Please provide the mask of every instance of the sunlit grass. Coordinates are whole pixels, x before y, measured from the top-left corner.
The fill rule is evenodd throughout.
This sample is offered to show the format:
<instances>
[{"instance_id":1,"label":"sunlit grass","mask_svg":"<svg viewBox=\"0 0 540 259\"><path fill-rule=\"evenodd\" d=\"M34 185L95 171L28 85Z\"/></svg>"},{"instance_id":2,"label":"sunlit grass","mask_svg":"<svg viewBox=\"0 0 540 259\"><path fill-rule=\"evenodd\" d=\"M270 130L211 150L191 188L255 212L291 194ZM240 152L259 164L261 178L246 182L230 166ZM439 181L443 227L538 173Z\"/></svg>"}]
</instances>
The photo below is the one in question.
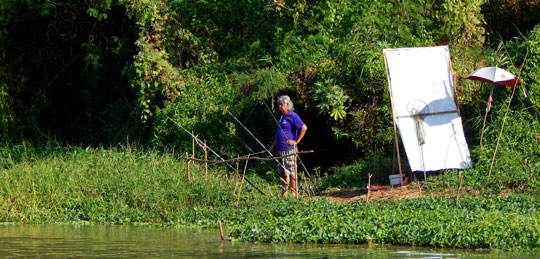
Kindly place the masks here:
<instances>
[{"instance_id":1,"label":"sunlit grass","mask_svg":"<svg viewBox=\"0 0 540 259\"><path fill-rule=\"evenodd\" d=\"M161 154L156 151L141 151L128 148L117 149L93 148L84 149L75 147L67 148L56 147L54 151L21 155L16 162L0 172L0 221L38 222L83 220L95 222L109 222L118 223L141 222L160 223L174 221L178 212L196 207L222 206L235 202L238 197L235 193L242 191L246 183L239 183L240 177L234 172L227 172L220 166L210 166L206 178L203 164L192 165L190 171L190 182L188 182L186 161L169 154Z\"/></svg>"}]
</instances>

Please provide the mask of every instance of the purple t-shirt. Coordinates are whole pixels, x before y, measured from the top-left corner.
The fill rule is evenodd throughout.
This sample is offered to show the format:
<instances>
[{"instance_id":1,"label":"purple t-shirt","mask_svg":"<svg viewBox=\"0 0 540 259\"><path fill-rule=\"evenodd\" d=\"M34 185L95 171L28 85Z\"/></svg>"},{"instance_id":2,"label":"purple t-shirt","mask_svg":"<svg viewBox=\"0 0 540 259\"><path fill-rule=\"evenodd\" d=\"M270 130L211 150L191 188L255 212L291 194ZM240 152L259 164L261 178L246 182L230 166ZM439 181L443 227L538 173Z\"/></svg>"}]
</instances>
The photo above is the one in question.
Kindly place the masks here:
<instances>
[{"instance_id":1,"label":"purple t-shirt","mask_svg":"<svg viewBox=\"0 0 540 259\"><path fill-rule=\"evenodd\" d=\"M298 130L305 124L297 114L292 111L287 112L289 113L284 114L280 117L279 124L276 131L275 136L276 145L275 148L280 151L290 150L294 147L288 144L287 145L287 140L296 140L298 135Z\"/></svg>"}]
</instances>

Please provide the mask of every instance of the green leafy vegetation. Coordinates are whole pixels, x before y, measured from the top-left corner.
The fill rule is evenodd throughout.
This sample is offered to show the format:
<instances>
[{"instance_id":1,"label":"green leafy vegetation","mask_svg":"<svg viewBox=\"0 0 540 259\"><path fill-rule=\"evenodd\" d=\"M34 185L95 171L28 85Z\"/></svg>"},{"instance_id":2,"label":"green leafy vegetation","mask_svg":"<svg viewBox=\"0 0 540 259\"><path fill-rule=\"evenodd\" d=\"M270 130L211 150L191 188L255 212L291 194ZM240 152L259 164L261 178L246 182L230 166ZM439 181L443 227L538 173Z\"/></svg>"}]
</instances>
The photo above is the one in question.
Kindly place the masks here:
<instances>
[{"instance_id":1,"label":"green leafy vegetation","mask_svg":"<svg viewBox=\"0 0 540 259\"><path fill-rule=\"evenodd\" d=\"M380 0L368 2L332 1L277 1L270 3L266 1L199 1L105 0L67 4L61 1L30 2L19 0L9 0L0 5L2 69L2 120L12 139L39 138L46 135L68 143L94 145L106 143L117 144L127 139L169 148L188 141L183 135L170 132L167 117L172 117L195 130L224 119L219 113L227 106L241 118L269 117L262 104L269 105L276 95L289 93L303 114L313 118L309 124L324 129L325 143L337 138L351 143L349 150L352 158L388 154L392 149L392 128L382 49L403 46L423 46L449 44L453 52L462 53L454 59L458 79L463 77L479 64L492 63L488 46L475 51L478 62L465 66L470 60L471 48L481 48L485 24L483 5L497 7L498 1L396 1ZM212 146L228 145L226 131L215 128L207 131L206 137ZM274 122L270 120L248 123L252 131L266 136ZM458 85L462 90L460 98L476 103L478 91L469 91L472 84ZM511 55L523 55L522 49ZM498 15L496 7L490 15Z\"/></svg>"},{"instance_id":2,"label":"green leafy vegetation","mask_svg":"<svg viewBox=\"0 0 540 259\"><path fill-rule=\"evenodd\" d=\"M247 222L233 228L232 235L242 240L269 242L309 242L332 243L384 243L447 247L476 248L538 248L538 199L525 195L511 195L503 197L464 198L459 205L455 205L455 199L439 197L435 198L405 199L397 201L360 202L349 205L343 205L322 200L306 201L291 201L277 208L266 205L267 213L256 215L256 213L247 213Z\"/></svg>"},{"instance_id":3,"label":"green leafy vegetation","mask_svg":"<svg viewBox=\"0 0 540 259\"><path fill-rule=\"evenodd\" d=\"M282 198L278 188L251 174L246 175L267 194L263 196L248 188L236 172L225 172L223 166L211 166L206 178L203 164L191 165L189 181L185 162L174 157L147 150L143 152L129 146L121 149L65 148L50 144L39 148L28 145L1 148L17 157L2 160L3 165L10 164L9 169L0 170L0 222L42 223L51 222L82 222L116 224L148 223L157 225L215 227L218 220L223 223L227 231L234 239L259 242L374 243L470 248L538 249L540 213L538 196L514 192L504 195L487 194L476 197L464 194L457 205L455 196L445 197L441 196L395 200L359 201L347 204L331 202L323 198L310 199Z\"/></svg>"}]
</instances>

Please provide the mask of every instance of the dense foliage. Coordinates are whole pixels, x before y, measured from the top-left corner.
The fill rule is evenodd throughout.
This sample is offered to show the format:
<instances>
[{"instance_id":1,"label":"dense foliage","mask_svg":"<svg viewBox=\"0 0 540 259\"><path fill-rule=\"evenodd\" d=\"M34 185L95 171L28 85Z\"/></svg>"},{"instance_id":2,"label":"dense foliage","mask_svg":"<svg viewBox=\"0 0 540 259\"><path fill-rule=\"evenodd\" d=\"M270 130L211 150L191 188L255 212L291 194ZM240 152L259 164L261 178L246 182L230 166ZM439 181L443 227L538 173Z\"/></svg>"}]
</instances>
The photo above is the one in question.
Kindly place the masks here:
<instances>
[{"instance_id":1,"label":"dense foliage","mask_svg":"<svg viewBox=\"0 0 540 259\"><path fill-rule=\"evenodd\" d=\"M2 126L1 133L4 140L7 136L15 140L22 138L35 139L45 137L55 137L67 142L107 143L121 140L128 135L137 135L133 130L138 121L137 104L134 100L135 94L128 86L126 66L130 63L135 50L137 27L125 17L125 9L117 5L108 7L108 15L98 13L84 2L48 1L13 1L9 0L0 2L0 58L2 66L0 70L0 81L2 97Z\"/></svg>"},{"instance_id":2,"label":"dense foliage","mask_svg":"<svg viewBox=\"0 0 540 259\"><path fill-rule=\"evenodd\" d=\"M459 98L464 107L474 107L482 93L478 84L463 82L462 78L480 65L502 65L501 61L512 57L513 62L505 63L509 68L518 67L526 51L539 42L532 31L534 18L524 18L539 5L533 1L517 4L512 1L494 0L457 1L451 0L423 1L264 1L100 0L72 3L57 0L35 1L10 0L0 3L0 125L3 138L10 139L52 137L64 142L89 144L118 143L128 138L161 147L174 146L189 147L189 137L172 126L168 118L173 118L227 154L246 153L245 147L234 140L231 145L230 136L241 131L222 111L227 107L268 145L274 123L269 112L275 95L291 94L299 111L320 137L306 138L306 147L322 149L338 138L346 143L344 154L351 158L360 158L376 154L389 154L392 150L392 127L385 71L381 53L383 48L448 44L453 52ZM490 43L496 42L498 30L507 39L521 35L528 37L516 40L510 52L491 51L482 45L488 38ZM533 67L527 69L528 85L534 86L537 79ZM511 14L515 22L505 27L496 21ZM480 114L466 113L466 120L474 119ZM471 131L471 138L475 139L477 131Z\"/></svg>"}]
</instances>

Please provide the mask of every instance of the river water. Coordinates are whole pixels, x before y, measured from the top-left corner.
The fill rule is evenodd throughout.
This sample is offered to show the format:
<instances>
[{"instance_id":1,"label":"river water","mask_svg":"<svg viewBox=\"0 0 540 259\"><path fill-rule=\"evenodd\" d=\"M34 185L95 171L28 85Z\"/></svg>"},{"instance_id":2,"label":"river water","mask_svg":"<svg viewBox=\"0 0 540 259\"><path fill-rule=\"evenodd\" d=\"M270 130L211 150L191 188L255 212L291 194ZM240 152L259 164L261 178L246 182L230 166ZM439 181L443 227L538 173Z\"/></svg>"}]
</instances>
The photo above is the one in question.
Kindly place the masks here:
<instances>
[{"instance_id":1,"label":"river water","mask_svg":"<svg viewBox=\"0 0 540 259\"><path fill-rule=\"evenodd\" d=\"M7 225L0 225L0 258L119 258L282 258L286 257L295 258L540 258L540 252L511 252L486 250L482 251L474 250L446 249L372 245L286 244L268 244L222 241L218 229L201 230L197 229L164 228L151 226L72 225Z\"/></svg>"}]
</instances>

